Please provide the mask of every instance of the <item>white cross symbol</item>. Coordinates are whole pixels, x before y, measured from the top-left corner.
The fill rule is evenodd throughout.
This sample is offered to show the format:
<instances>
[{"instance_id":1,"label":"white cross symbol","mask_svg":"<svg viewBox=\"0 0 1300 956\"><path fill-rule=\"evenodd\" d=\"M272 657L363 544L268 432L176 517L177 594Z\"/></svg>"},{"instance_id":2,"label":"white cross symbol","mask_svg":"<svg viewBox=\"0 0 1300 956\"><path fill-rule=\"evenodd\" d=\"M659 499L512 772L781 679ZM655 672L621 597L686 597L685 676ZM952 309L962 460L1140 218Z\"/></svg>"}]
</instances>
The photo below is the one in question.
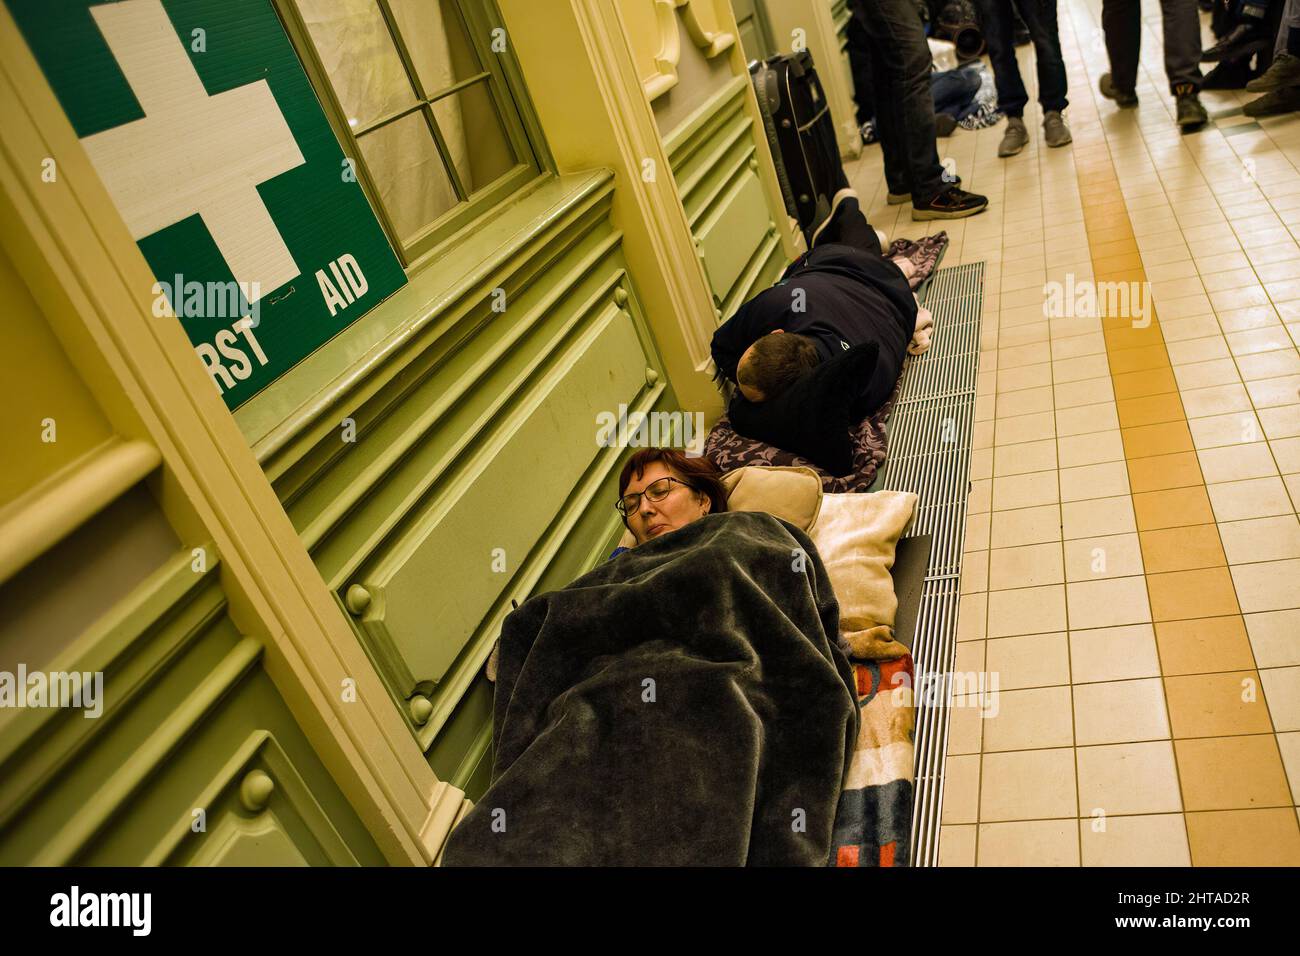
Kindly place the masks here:
<instances>
[{"instance_id":1,"label":"white cross symbol","mask_svg":"<svg viewBox=\"0 0 1300 956\"><path fill-rule=\"evenodd\" d=\"M159 0L131 0L92 8L92 14L145 114L144 118L83 138L83 145L135 239L141 239L198 212L237 282L266 295L301 273L255 186L305 162L265 79L209 97Z\"/></svg>"}]
</instances>

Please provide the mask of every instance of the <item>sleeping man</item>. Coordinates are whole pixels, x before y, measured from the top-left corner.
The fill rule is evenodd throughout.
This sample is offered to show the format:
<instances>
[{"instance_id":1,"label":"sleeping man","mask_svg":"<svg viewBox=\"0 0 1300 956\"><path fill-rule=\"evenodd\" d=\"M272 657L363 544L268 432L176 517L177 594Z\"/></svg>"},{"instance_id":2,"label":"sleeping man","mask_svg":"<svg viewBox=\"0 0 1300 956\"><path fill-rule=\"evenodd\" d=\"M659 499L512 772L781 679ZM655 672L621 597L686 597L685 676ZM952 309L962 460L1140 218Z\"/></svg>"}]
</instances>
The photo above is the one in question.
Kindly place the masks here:
<instances>
[{"instance_id":1,"label":"sleeping man","mask_svg":"<svg viewBox=\"0 0 1300 956\"><path fill-rule=\"evenodd\" d=\"M711 350L719 375L735 383L750 403L774 399L806 371L854 346L877 342L879 351L871 381L863 395L870 415L888 400L898 379L905 353L923 351L928 344L930 320L928 311L919 308L908 282L909 261L884 259L877 232L867 223L853 189L837 192L830 216L813 236L813 248L794 262L777 283L747 301L714 333Z\"/></svg>"}]
</instances>

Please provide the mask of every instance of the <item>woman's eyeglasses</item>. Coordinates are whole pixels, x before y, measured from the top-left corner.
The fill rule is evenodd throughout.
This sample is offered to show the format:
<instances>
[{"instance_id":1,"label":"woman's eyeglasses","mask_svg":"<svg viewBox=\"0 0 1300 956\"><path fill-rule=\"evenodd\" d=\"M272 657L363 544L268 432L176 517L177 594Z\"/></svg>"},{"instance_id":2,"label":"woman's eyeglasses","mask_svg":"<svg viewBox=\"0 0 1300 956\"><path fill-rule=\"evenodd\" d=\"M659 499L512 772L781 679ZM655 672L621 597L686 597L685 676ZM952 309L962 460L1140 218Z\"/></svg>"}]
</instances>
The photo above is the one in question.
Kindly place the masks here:
<instances>
[{"instance_id":1,"label":"woman's eyeglasses","mask_svg":"<svg viewBox=\"0 0 1300 956\"><path fill-rule=\"evenodd\" d=\"M625 517L638 510L642 494L651 502L662 501L672 490L674 484L678 484L688 488L694 487L683 481L672 477L664 477L651 483L641 492L624 495L615 505L616 509Z\"/></svg>"}]
</instances>

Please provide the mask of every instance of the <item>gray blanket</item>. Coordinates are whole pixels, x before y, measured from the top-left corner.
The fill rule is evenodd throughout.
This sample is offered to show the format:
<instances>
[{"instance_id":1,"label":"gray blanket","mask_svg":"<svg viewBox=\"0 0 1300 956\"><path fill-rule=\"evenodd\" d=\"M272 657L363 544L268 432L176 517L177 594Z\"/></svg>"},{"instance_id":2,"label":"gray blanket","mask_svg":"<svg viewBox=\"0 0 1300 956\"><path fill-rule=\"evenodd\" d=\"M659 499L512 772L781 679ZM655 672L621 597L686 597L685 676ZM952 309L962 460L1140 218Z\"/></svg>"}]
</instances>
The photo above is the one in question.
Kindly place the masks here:
<instances>
[{"instance_id":1,"label":"gray blanket","mask_svg":"<svg viewBox=\"0 0 1300 956\"><path fill-rule=\"evenodd\" d=\"M559 591L532 597L508 617L503 627L495 702L493 784L449 837L444 865L825 865L838 798L858 731L853 672L836 644L839 608L821 561L805 533L765 513L712 514L615 558Z\"/></svg>"}]
</instances>

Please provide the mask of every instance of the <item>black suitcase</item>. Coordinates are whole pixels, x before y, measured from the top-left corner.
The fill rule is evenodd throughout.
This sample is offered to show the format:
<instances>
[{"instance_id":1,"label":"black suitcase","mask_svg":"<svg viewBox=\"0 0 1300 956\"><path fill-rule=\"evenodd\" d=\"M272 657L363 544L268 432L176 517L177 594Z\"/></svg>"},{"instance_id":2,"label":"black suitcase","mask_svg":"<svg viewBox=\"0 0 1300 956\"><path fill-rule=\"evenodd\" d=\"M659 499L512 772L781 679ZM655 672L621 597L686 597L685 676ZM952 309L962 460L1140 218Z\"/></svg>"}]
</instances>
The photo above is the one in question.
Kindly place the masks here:
<instances>
[{"instance_id":1,"label":"black suitcase","mask_svg":"<svg viewBox=\"0 0 1300 956\"><path fill-rule=\"evenodd\" d=\"M809 243L813 230L828 217L834 193L849 185L840 160L833 119L809 52L802 51L750 63L750 73L788 213L795 218Z\"/></svg>"}]
</instances>

